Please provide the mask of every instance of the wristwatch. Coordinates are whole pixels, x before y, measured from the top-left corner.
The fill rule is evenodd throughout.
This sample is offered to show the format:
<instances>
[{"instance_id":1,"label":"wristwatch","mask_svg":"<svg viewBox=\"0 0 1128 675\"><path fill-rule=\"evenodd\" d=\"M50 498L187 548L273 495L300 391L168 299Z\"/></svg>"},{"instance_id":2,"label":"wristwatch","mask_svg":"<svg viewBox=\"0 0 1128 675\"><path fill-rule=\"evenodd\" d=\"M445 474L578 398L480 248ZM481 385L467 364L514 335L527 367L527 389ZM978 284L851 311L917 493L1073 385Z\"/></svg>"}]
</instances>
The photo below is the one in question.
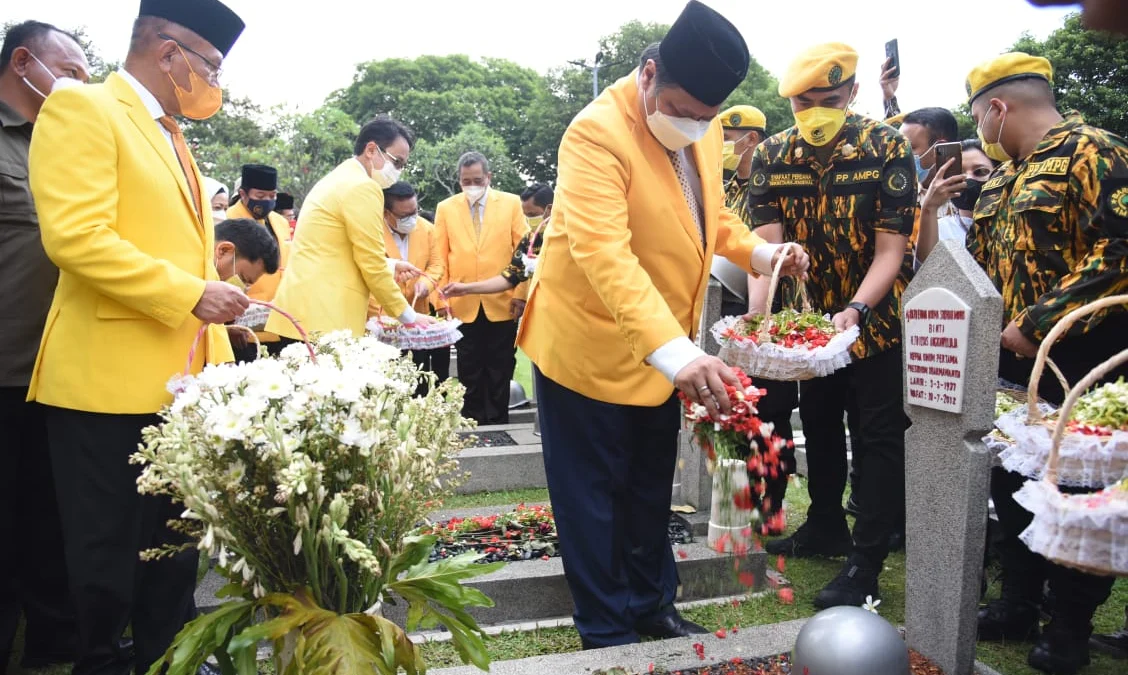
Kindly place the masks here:
<instances>
[{"instance_id":1,"label":"wristwatch","mask_svg":"<svg viewBox=\"0 0 1128 675\"><path fill-rule=\"evenodd\" d=\"M871 311L870 307L864 303L857 301L847 304L847 309L855 309L859 314L859 323L864 324L868 321Z\"/></svg>"}]
</instances>

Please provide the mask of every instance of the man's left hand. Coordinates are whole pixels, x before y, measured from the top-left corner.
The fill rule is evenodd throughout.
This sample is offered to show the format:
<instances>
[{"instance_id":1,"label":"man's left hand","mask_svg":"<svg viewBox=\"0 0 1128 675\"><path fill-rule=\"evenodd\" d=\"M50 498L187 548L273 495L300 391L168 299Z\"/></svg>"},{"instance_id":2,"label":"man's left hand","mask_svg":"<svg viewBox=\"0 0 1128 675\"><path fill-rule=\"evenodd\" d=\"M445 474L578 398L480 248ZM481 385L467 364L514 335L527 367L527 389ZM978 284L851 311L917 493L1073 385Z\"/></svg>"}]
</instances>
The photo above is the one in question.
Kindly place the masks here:
<instances>
[{"instance_id":1,"label":"man's left hand","mask_svg":"<svg viewBox=\"0 0 1128 675\"><path fill-rule=\"evenodd\" d=\"M515 320L520 318L523 314L527 301L516 298L512 298L510 304L510 314Z\"/></svg>"},{"instance_id":2,"label":"man's left hand","mask_svg":"<svg viewBox=\"0 0 1128 675\"><path fill-rule=\"evenodd\" d=\"M1040 346L1025 336L1020 330L1016 322L1012 321L1007 326L1001 334L1001 341L1002 347L1023 357L1032 358L1036 357Z\"/></svg>"},{"instance_id":3,"label":"man's left hand","mask_svg":"<svg viewBox=\"0 0 1128 675\"><path fill-rule=\"evenodd\" d=\"M785 276L794 276L804 280L807 278L807 271L810 265L810 260L806 251L795 246L782 246L774 254L772 260L772 265L773 269L779 260L779 256L783 255L787 256L780 273Z\"/></svg>"},{"instance_id":4,"label":"man's left hand","mask_svg":"<svg viewBox=\"0 0 1128 675\"><path fill-rule=\"evenodd\" d=\"M858 325L860 320L860 314L857 309L848 308L832 316L832 321L836 329L840 332L847 330L851 327Z\"/></svg>"}]
</instances>

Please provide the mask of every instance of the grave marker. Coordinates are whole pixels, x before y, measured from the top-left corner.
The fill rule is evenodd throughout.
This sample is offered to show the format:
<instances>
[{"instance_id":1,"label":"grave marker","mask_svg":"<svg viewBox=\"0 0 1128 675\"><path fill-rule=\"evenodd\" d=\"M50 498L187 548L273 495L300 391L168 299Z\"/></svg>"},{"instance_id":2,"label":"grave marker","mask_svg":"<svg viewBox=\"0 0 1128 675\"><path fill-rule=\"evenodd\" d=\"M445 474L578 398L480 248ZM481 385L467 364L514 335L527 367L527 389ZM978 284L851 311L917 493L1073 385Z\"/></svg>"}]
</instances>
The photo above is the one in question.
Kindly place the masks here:
<instances>
[{"instance_id":1,"label":"grave marker","mask_svg":"<svg viewBox=\"0 0 1128 675\"><path fill-rule=\"evenodd\" d=\"M980 439L993 427L1003 307L1001 297L960 241L940 241L903 295L905 402L913 426L906 432L906 638L910 646L938 664L949 675L970 675L975 672L976 621L986 533L991 457Z\"/></svg>"}]
</instances>

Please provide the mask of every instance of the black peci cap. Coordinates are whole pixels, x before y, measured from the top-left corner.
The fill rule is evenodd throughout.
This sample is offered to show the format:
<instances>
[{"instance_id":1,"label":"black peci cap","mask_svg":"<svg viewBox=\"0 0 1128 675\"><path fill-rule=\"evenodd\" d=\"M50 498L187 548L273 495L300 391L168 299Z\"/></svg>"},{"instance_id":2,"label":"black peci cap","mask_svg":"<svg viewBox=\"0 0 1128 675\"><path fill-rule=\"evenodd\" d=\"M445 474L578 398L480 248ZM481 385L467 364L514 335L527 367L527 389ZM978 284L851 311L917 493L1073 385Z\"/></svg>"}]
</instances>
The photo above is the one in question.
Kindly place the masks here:
<instances>
[{"instance_id":1,"label":"black peci cap","mask_svg":"<svg viewBox=\"0 0 1128 675\"><path fill-rule=\"evenodd\" d=\"M276 198L275 210L280 211L294 208L294 197L290 194L282 192L278 192Z\"/></svg>"},{"instance_id":2,"label":"black peci cap","mask_svg":"<svg viewBox=\"0 0 1128 675\"><path fill-rule=\"evenodd\" d=\"M243 190L259 189L260 190L272 191L277 189L277 170L273 167L257 164L245 164L242 168L240 187Z\"/></svg>"},{"instance_id":3,"label":"black peci cap","mask_svg":"<svg viewBox=\"0 0 1128 675\"><path fill-rule=\"evenodd\" d=\"M750 55L746 42L734 25L719 13L696 0L691 0L660 43L659 51L664 67L677 85L706 105L719 106L746 78L750 64Z\"/></svg>"},{"instance_id":4,"label":"black peci cap","mask_svg":"<svg viewBox=\"0 0 1128 675\"><path fill-rule=\"evenodd\" d=\"M196 33L226 56L245 28L245 24L239 16L218 0L141 0L138 17L148 16L166 19Z\"/></svg>"}]
</instances>

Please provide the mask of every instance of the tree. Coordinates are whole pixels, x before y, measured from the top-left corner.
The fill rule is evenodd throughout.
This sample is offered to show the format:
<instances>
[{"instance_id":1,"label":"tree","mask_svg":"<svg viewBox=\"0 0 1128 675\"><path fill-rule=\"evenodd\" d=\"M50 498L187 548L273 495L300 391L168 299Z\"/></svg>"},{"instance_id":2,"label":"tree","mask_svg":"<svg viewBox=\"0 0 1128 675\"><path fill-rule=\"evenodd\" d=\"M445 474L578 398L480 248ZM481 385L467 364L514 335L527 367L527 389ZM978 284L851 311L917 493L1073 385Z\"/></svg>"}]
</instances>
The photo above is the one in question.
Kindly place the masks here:
<instances>
[{"instance_id":1,"label":"tree","mask_svg":"<svg viewBox=\"0 0 1128 675\"><path fill-rule=\"evenodd\" d=\"M354 145L360 127L346 112L331 106L324 106L308 114L284 116L272 129L273 143L277 149L274 166L278 168L280 189L294 195L297 201L302 201L316 183L342 162L354 155Z\"/></svg>"},{"instance_id":2,"label":"tree","mask_svg":"<svg viewBox=\"0 0 1128 675\"><path fill-rule=\"evenodd\" d=\"M512 160L507 153L507 145L503 138L479 122L470 122L462 127L455 135L435 141L424 139L420 140L413 151L409 168L404 178L413 184L419 194L420 208L433 209L439 202L461 191L458 179L458 159L467 151L479 151L488 158L493 176L491 183L496 189L519 193L525 184Z\"/></svg>"},{"instance_id":3,"label":"tree","mask_svg":"<svg viewBox=\"0 0 1128 675\"><path fill-rule=\"evenodd\" d=\"M361 125L379 113L388 114L408 125L420 139L435 143L455 135L469 122L477 122L505 141L505 154L522 164L531 134L527 119L530 108L544 86L544 79L532 70L503 59L484 59L476 62L463 55L447 56L422 56L413 60L397 59L369 62L358 66L353 83L330 98L330 103L344 111Z\"/></svg>"},{"instance_id":4,"label":"tree","mask_svg":"<svg viewBox=\"0 0 1128 675\"><path fill-rule=\"evenodd\" d=\"M970 107L965 102L956 107L952 111L957 121L958 129L958 136L960 140L977 138L977 126L971 114Z\"/></svg>"},{"instance_id":5,"label":"tree","mask_svg":"<svg viewBox=\"0 0 1128 675\"><path fill-rule=\"evenodd\" d=\"M1013 47L1013 51L1021 51L1048 58L1054 66L1054 88L1060 110L1077 109L1088 123L1128 137L1128 42L1105 33L1090 31L1084 28L1078 15L1069 15L1062 27L1050 34L1043 42L1025 33Z\"/></svg>"}]
</instances>

